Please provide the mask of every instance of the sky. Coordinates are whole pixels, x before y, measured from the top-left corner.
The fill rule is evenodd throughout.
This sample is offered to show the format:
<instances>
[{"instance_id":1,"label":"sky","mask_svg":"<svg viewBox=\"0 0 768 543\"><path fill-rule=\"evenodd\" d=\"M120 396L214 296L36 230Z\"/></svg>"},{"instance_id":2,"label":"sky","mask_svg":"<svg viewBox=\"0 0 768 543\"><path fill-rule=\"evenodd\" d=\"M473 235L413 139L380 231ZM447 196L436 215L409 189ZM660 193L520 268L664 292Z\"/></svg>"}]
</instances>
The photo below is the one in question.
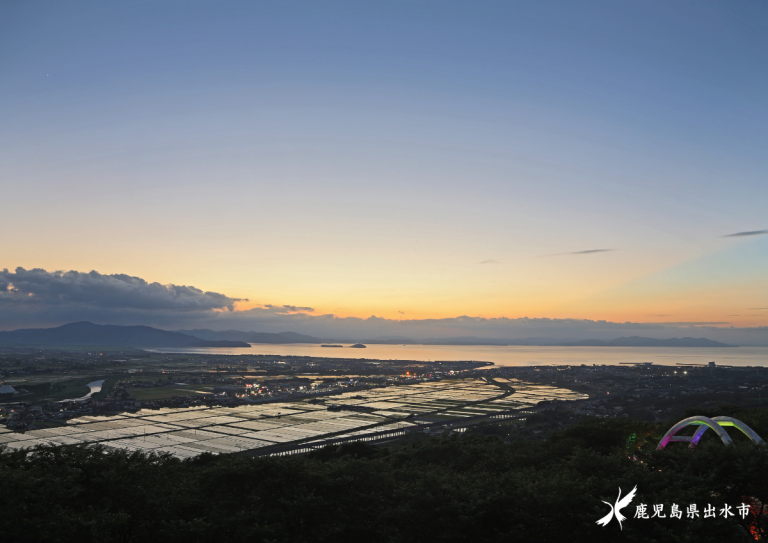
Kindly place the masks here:
<instances>
[{"instance_id":1,"label":"sky","mask_svg":"<svg viewBox=\"0 0 768 543\"><path fill-rule=\"evenodd\" d=\"M367 321L371 332L437 335L436 322L449 323L452 335L510 335L491 323L627 321L677 333L679 327L748 329L768 326L768 100L768 5L762 2L395 2L42 2L9 0L0 5L0 191L0 329L63 324L70 319L180 327L204 326L277 331L286 326L305 334Z\"/></svg>"}]
</instances>

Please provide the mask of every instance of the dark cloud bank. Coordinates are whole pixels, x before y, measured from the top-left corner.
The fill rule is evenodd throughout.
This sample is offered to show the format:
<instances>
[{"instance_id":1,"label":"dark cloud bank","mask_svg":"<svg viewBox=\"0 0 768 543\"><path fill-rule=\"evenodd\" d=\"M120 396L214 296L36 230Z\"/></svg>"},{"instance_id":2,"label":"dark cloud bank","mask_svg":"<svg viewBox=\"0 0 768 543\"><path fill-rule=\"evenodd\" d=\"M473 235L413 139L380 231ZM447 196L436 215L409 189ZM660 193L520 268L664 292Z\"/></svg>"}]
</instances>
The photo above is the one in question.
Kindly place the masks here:
<instances>
[{"instance_id":1,"label":"dark cloud bank","mask_svg":"<svg viewBox=\"0 0 768 543\"><path fill-rule=\"evenodd\" d=\"M74 271L49 272L45 270L18 268L12 272L4 268L0 273L0 327L7 329L11 327L59 324L63 321L81 320L112 321L118 324L144 324L142 318L157 324L171 322L175 319L187 320L213 314L218 311L234 311L234 305L239 299L213 292L205 292L192 286L166 285L148 282L143 279L122 274L106 275L93 271L86 273Z\"/></svg>"},{"instance_id":2,"label":"dark cloud bank","mask_svg":"<svg viewBox=\"0 0 768 543\"><path fill-rule=\"evenodd\" d=\"M85 320L103 324L143 324L166 329L194 328L227 329L262 332L279 332L290 331L321 337L359 339L363 338L408 337L413 339L471 337L505 340L574 341L589 339L607 340L634 335L661 339L690 336L701 337L736 345L768 345L768 327L740 328L711 326L714 323L619 323L601 320L528 318L487 318L464 316L443 319L393 320L373 316L365 318L314 315L313 307L267 304L245 311L235 311L235 303L240 299L213 292L207 292L191 286L163 285L123 274L105 275L95 272L49 272L45 270L18 268L14 271L0 270L0 329L58 326L66 323Z\"/></svg>"}]
</instances>

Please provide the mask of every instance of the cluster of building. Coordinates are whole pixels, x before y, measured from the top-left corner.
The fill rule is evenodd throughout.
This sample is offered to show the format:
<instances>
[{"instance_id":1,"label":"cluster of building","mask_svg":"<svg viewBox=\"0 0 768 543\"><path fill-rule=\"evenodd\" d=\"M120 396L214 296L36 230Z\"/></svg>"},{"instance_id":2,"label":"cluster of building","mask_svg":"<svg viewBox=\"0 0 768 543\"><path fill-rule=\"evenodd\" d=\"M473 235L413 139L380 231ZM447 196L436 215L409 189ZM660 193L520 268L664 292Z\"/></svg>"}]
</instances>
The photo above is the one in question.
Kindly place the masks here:
<instances>
[{"instance_id":1,"label":"cluster of building","mask_svg":"<svg viewBox=\"0 0 768 543\"><path fill-rule=\"evenodd\" d=\"M684 364L669 366L645 363L639 364L604 365L499 367L483 371L486 375L518 379L523 382L545 383L575 390L589 394L589 399L573 403L568 407L581 414L606 417L611 416L622 416L651 421L658 421L681 416L690 405L706 406L726 403L740 405L760 405L768 392L768 368L720 366L714 363L698 365Z\"/></svg>"},{"instance_id":2,"label":"cluster of building","mask_svg":"<svg viewBox=\"0 0 768 543\"><path fill-rule=\"evenodd\" d=\"M720 366L716 364L663 366L649 363L610 365L493 366L489 363L472 361L436 362L390 361L255 355L232 357L205 355L165 355L144 352L126 353L69 353L29 351L16 353L0 353L0 373L14 383L0 383L0 416L9 427L23 429L39 423L53 423L87 415L134 411L142 409L245 405L285 401L301 401L395 385L407 385L458 377L497 379L501 382L536 383L565 388L582 393L582 400L569 403L572 409L582 414L597 416L625 416L657 421L676 415L683 404L714 402L738 404L745 397L762 401L763 388L768 387L768 368ZM95 366L118 382L109 391L81 401L47 402L48 395L33 390L44 374L75 373L79 379ZM160 394L138 394L139 389L184 386L194 391L165 398L137 401L137 398L164 396ZM18 378L29 375L29 381Z\"/></svg>"}]
</instances>

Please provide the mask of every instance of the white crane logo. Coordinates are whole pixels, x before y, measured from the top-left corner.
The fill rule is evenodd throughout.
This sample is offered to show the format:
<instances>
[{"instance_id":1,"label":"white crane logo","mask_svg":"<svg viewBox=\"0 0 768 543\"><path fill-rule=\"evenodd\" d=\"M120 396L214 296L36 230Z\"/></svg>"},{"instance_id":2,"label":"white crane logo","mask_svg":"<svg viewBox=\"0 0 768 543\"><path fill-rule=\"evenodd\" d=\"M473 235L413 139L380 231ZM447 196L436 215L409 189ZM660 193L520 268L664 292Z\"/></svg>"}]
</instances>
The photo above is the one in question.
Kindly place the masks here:
<instances>
[{"instance_id":1,"label":"white crane logo","mask_svg":"<svg viewBox=\"0 0 768 543\"><path fill-rule=\"evenodd\" d=\"M612 510L607 515L596 522L597 525L605 526L609 523L614 516L615 516L620 525L620 527L623 531L622 521L627 519L619 512L630 503L635 496L637 489L636 485L633 490L627 494L624 498L621 498L621 490L619 487L619 493L615 505L611 505L610 503L601 500L609 506Z\"/></svg>"}]
</instances>

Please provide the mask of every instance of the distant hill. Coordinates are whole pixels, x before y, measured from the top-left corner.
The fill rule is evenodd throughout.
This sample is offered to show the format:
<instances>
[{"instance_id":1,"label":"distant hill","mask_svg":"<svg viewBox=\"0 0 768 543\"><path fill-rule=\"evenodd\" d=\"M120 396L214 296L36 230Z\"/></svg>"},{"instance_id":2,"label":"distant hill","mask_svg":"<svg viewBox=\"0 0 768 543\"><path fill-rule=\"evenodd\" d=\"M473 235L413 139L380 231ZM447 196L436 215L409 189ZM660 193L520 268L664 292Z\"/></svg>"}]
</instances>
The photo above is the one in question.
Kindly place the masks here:
<instances>
[{"instance_id":1,"label":"distant hill","mask_svg":"<svg viewBox=\"0 0 768 543\"><path fill-rule=\"evenodd\" d=\"M324 343L328 340L321 339L311 336L290 332L271 333L247 332L235 330L217 331L206 329L194 329L192 330L178 330L177 333L188 335L211 341L238 341L250 343L284 344L289 343Z\"/></svg>"},{"instance_id":2,"label":"distant hill","mask_svg":"<svg viewBox=\"0 0 768 543\"><path fill-rule=\"evenodd\" d=\"M365 339L361 341L361 343L368 344L391 345L408 345L417 344L420 342L407 338L382 338L378 339Z\"/></svg>"},{"instance_id":3,"label":"distant hill","mask_svg":"<svg viewBox=\"0 0 768 543\"><path fill-rule=\"evenodd\" d=\"M635 336L630 337L623 337L616 339L607 341L601 340L586 340L556 344L559 346L605 346L628 347L733 347L730 345L704 338L695 338L687 337L681 338L659 339Z\"/></svg>"},{"instance_id":4,"label":"distant hill","mask_svg":"<svg viewBox=\"0 0 768 543\"><path fill-rule=\"evenodd\" d=\"M343 343L355 343L377 345L494 345L521 344L532 344L529 342L515 343L511 341L473 337L464 337L437 339L416 340L406 337L384 337L360 339L344 338L322 338L291 332L270 333L256 332L248 332L236 330L216 331L208 329L192 329L188 330L177 330L177 332L209 340L236 340L251 343L281 344L300 343L316 344Z\"/></svg>"},{"instance_id":5,"label":"distant hill","mask_svg":"<svg viewBox=\"0 0 768 543\"><path fill-rule=\"evenodd\" d=\"M474 345L479 346L503 346L521 343L513 340L509 340L477 337L473 336L460 336L460 337L429 339L422 340L420 343L427 345L454 345L458 346L465 345L470 346Z\"/></svg>"},{"instance_id":6,"label":"distant hill","mask_svg":"<svg viewBox=\"0 0 768 543\"><path fill-rule=\"evenodd\" d=\"M212 341L190 335L143 326L100 325L85 321L67 324L56 328L22 329L0 333L0 345L27 346L66 346L71 345L96 346L155 347L249 347L247 343L236 341Z\"/></svg>"},{"instance_id":7,"label":"distant hill","mask_svg":"<svg viewBox=\"0 0 768 543\"><path fill-rule=\"evenodd\" d=\"M214 347L218 348L227 347L242 347L246 348L250 347L250 343L239 341L217 340L198 340L194 342L187 345L187 346L192 347Z\"/></svg>"},{"instance_id":8,"label":"distant hill","mask_svg":"<svg viewBox=\"0 0 768 543\"><path fill-rule=\"evenodd\" d=\"M373 345L412 345L416 344L427 345L506 346L516 345L525 346L588 346L597 347L602 346L625 347L732 347L730 345L703 338L684 338L658 339L635 336L631 337L623 337L611 340L599 340L593 339L569 341L561 341L556 339L538 338L516 339L486 338L470 336L416 340L405 337L385 337L362 339L321 338L290 332L270 333L241 331L237 330L215 331L208 329L193 329L191 330L176 330L180 333L212 341L241 341L249 343L283 344L298 343L318 344L343 343L357 343Z\"/></svg>"}]
</instances>

